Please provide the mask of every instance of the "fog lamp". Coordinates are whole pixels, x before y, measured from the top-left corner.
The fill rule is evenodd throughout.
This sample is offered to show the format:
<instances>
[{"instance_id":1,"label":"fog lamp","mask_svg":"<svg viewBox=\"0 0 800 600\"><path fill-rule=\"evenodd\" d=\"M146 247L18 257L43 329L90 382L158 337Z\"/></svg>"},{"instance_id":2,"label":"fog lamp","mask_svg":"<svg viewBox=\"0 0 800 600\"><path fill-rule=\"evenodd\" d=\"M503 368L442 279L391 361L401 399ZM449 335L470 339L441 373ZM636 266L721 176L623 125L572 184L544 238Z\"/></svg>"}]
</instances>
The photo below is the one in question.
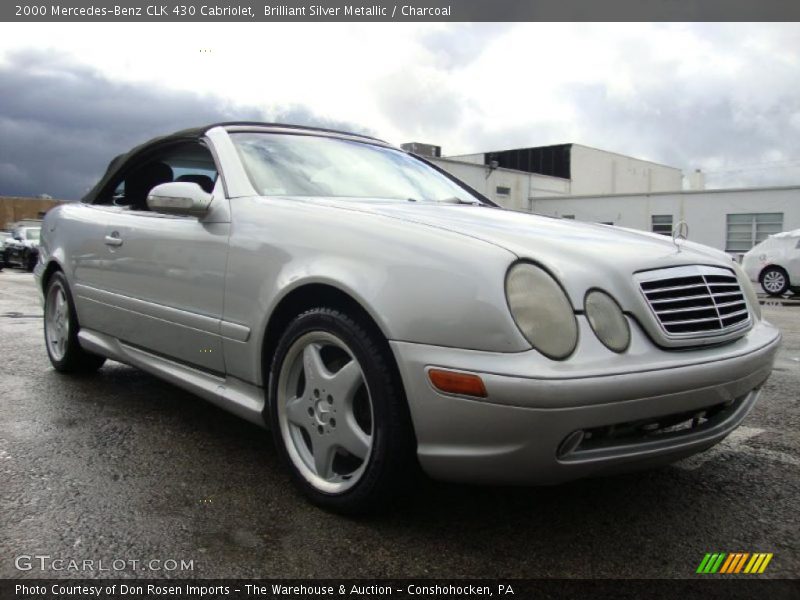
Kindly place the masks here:
<instances>
[{"instance_id":1,"label":"fog lamp","mask_svg":"<svg viewBox=\"0 0 800 600\"><path fill-rule=\"evenodd\" d=\"M630 341L630 330L628 322L617 302L609 295L599 290L592 290L585 296L584 307L585 313L592 329L599 340L612 351L619 353L623 352L628 348Z\"/></svg>"}]
</instances>

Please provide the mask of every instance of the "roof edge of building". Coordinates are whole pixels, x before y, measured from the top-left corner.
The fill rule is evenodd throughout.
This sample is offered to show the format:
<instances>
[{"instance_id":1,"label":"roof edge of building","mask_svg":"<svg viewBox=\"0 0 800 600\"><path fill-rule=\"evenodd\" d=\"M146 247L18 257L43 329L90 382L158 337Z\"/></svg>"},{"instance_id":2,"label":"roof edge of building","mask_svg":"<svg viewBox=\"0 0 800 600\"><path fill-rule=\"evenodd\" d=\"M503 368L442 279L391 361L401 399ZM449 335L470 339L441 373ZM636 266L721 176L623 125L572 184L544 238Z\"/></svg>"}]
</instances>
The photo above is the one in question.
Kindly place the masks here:
<instances>
[{"instance_id":1,"label":"roof edge of building","mask_svg":"<svg viewBox=\"0 0 800 600\"><path fill-rule=\"evenodd\" d=\"M570 182L572 179L565 178L533 172L524 171L502 167L497 167L491 170L494 171L502 171L527 176L533 176L546 178L556 180L560 182ZM457 164L475 167L479 167L485 169L490 168L484 164L457 160L453 157L424 157L428 160L437 161L444 161Z\"/></svg>"},{"instance_id":2,"label":"roof edge of building","mask_svg":"<svg viewBox=\"0 0 800 600\"><path fill-rule=\"evenodd\" d=\"M570 146L577 146L617 156L624 158L646 163L679 171L683 174L683 170L679 167L674 166L647 159L640 158L614 151L578 143L571 143Z\"/></svg>"},{"instance_id":3,"label":"roof edge of building","mask_svg":"<svg viewBox=\"0 0 800 600\"><path fill-rule=\"evenodd\" d=\"M532 198L535 200L550 200L612 198L675 195L691 195L713 193L743 192L800 190L800 185L749 187L739 188L718 188L699 190L683 190L648 192L641 192L606 194L564 195L558 196L539 196Z\"/></svg>"}]
</instances>

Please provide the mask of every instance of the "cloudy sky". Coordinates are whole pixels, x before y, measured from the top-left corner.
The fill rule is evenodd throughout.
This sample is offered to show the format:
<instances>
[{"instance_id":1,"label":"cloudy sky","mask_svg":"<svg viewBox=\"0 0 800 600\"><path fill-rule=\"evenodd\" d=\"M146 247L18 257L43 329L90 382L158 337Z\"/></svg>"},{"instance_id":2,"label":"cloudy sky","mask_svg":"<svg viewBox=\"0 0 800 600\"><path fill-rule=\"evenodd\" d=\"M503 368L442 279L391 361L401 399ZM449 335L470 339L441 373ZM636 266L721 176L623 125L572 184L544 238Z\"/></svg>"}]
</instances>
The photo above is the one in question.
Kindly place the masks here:
<instances>
[{"instance_id":1,"label":"cloudy sky","mask_svg":"<svg viewBox=\"0 0 800 600\"><path fill-rule=\"evenodd\" d=\"M582 143L691 170L702 167L711 187L800 183L800 27L795 24L307 24L0 24L0 194L35 195L78 199L102 173L111 157L153 136L189 126L227 119L258 119L332 126L371 133L395 143L418 141L442 145L445 155L567 142Z\"/></svg>"}]
</instances>

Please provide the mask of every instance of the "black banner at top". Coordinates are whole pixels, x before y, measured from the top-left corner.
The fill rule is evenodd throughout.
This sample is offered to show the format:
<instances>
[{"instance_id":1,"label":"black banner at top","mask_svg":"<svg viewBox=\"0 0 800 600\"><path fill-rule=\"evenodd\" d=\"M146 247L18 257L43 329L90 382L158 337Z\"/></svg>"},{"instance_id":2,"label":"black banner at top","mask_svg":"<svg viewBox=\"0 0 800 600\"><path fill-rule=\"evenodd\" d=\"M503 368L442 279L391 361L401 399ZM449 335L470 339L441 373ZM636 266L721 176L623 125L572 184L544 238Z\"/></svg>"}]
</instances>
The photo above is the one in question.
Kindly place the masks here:
<instances>
[{"instance_id":1,"label":"black banner at top","mask_svg":"<svg viewBox=\"0 0 800 600\"><path fill-rule=\"evenodd\" d=\"M33 22L204 22L220 21L239 22L301 21L314 22L423 22L438 21L449 22L624 21L800 21L800 3L796 0L405 0L165 0L4 0L0 5L0 21Z\"/></svg>"}]
</instances>

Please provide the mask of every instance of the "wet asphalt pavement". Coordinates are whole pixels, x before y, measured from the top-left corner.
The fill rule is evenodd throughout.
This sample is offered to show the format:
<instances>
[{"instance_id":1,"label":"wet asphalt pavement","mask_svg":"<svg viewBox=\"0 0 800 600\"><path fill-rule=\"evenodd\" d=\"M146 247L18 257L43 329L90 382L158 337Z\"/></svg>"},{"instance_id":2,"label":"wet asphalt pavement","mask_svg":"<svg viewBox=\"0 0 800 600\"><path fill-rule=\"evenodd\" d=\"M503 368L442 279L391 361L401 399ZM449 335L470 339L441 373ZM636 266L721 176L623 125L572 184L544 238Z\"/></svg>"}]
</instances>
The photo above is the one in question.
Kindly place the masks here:
<instances>
[{"instance_id":1,"label":"wet asphalt pavement","mask_svg":"<svg viewBox=\"0 0 800 600\"><path fill-rule=\"evenodd\" d=\"M68 560L193 561L192 570L124 570L116 576L161 577L689 577L707 552L774 552L765 577L800 577L800 306L767 305L764 316L781 327L785 339L775 369L756 408L734 434L711 451L659 470L543 488L494 488L446 485L424 480L409 498L389 514L351 520L314 509L296 492L279 464L267 433L137 369L109 361L96 376L81 379L60 376L50 367L43 344L41 314L31 274L9 269L0 273L0 577L52 577L111 576L108 572L17 570L14 559L22 555L47 555Z\"/></svg>"}]
</instances>

